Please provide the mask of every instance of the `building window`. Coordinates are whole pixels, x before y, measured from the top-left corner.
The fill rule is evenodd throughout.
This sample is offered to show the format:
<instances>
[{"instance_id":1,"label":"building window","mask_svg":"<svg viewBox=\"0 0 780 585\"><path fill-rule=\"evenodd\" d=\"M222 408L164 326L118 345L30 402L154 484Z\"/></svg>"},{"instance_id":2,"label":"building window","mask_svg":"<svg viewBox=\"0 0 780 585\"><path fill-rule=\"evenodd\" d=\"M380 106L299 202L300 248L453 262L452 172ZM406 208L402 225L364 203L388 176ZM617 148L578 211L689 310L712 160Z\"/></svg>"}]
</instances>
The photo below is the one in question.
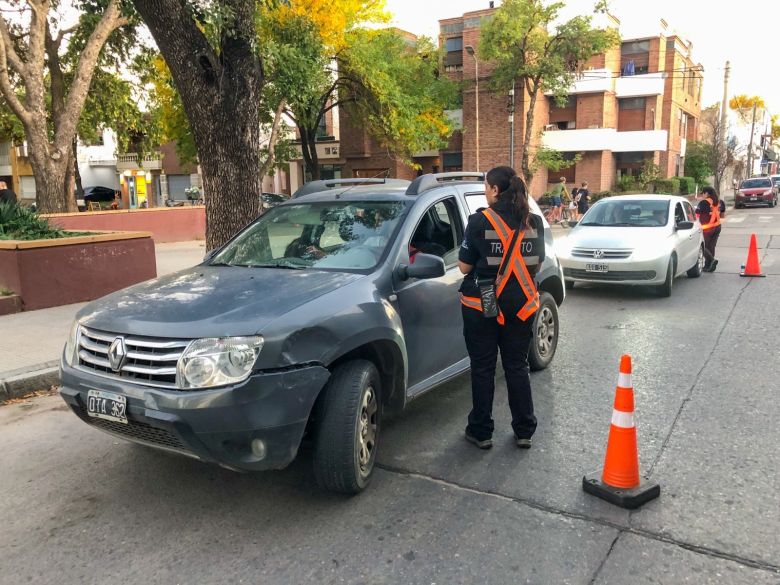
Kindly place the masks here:
<instances>
[{"instance_id":1,"label":"building window","mask_svg":"<svg viewBox=\"0 0 780 585\"><path fill-rule=\"evenodd\" d=\"M329 164L322 164L320 167L320 180L330 180L342 178L342 171L341 166ZM305 172L305 182L310 182L312 179L311 173L307 170Z\"/></svg>"},{"instance_id":2,"label":"building window","mask_svg":"<svg viewBox=\"0 0 780 585\"><path fill-rule=\"evenodd\" d=\"M648 73L649 69L649 59L650 43L647 39L643 41L631 41L623 43L621 47L621 75L626 76L644 74Z\"/></svg>"},{"instance_id":3,"label":"building window","mask_svg":"<svg viewBox=\"0 0 780 585\"><path fill-rule=\"evenodd\" d=\"M641 110L645 109L646 105L646 97L640 97L638 98L633 98L619 99L618 102L620 110Z\"/></svg>"},{"instance_id":4,"label":"building window","mask_svg":"<svg viewBox=\"0 0 780 585\"><path fill-rule=\"evenodd\" d=\"M450 34L461 33L464 28L463 22L456 22L458 23L447 24L441 26L441 34Z\"/></svg>"},{"instance_id":5,"label":"building window","mask_svg":"<svg viewBox=\"0 0 780 585\"><path fill-rule=\"evenodd\" d=\"M446 53L445 60L445 70L451 70L448 68L453 67L462 66L463 62L463 37L452 37L445 40L445 49Z\"/></svg>"},{"instance_id":6,"label":"building window","mask_svg":"<svg viewBox=\"0 0 780 585\"><path fill-rule=\"evenodd\" d=\"M681 156L676 154L675 159L675 176L681 176L682 160Z\"/></svg>"},{"instance_id":7,"label":"building window","mask_svg":"<svg viewBox=\"0 0 780 585\"><path fill-rule=\"evenodd\" d=\"M463 171L463 157L461 151L456 153L443 153L442 159L443 167L444 172L457 171Z\"/></svg>"}]
</instances>

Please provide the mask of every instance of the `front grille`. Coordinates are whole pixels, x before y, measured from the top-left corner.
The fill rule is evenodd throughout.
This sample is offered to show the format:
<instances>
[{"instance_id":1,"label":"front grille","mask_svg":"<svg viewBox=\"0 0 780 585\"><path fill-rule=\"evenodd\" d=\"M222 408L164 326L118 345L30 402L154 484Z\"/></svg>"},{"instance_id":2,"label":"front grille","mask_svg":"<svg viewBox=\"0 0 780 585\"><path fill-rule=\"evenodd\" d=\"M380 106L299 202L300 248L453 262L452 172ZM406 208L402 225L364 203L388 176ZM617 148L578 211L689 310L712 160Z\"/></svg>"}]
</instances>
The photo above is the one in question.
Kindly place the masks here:
<instances>
[{"instance_id":1,"label":"front grille","mask_svg":"<svg viewBox=\"0 0 780 585\"><path fill-rule=\"evenodd\" d=\"M564 268L564 276L584 280L613 281L617 282L622 281L635 281L652 280L656 278L656 271L616 271L603 273L589 272L579 269Z\"/></svg>"},{"instance_id":2,"label":"front grille","mask_svg":"<svg viewBox=\"0 0 780 585\"><path fill-rule=\"evenodd\" d=\"M187 446L174 434L164 429L154 427L144 422L129 420L127 424L91 417L85 415L85 419L93 426L119 435L175 450L189 452Z\"/></svg>"},{"instance_id":3,"label":"front grille","mask_svg":"<svg viewBox=\"0 0 780 585\"><path fill-rule=\"evenodd\" d=\"M152 386L176 389L176 367L179 359L189 343L189 340L128 336L123 336L87 328L82 326L79 332L78 367L110 377ZM109 348L117 337L123 337L126 350L126 358L119 371L113 371L108 358Z\"/></svg>"},{"instance_id":4,"label":"front grille","mask_svg":"<svg viewBox=\"0 0 780 585\"><path fill-rule=\"evenodd\" d=\"M609 259L626 259L630 257L633 251L632 249L611 249L589 248L572 248L572 256L583 258L592 258L608 260ZM599 254L597 257L597 251Z\"/></svg>"}]
</instances>

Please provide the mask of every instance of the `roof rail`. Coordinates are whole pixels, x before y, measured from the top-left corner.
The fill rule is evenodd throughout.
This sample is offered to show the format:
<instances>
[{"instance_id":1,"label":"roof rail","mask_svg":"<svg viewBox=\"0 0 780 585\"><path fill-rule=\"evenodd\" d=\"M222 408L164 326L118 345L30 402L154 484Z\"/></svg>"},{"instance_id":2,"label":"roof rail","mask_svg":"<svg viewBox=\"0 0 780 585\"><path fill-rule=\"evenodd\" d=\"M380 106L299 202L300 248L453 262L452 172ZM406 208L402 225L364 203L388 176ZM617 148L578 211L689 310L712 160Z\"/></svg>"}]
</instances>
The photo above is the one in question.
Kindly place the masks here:
<instances>
[{"instance_id":1,"label":"roof rail","mask_svg":"<svg viewBox=\"0 0 780 585\"><path fill-rule=\"evenodd\" d=\"M478 172L465 172L457 171L455 172L449 172L430 174L426 174L416 178L407 189L406 194L412 196L421 194L424 192L439 186L443 182L483 182L486 174Z\"/></svg>"},{"instance_id":2,"label":"roof rail","mask_svg":"<svg viewBox=\"0 0 780 585\"><path fill-rule=\"evenodd\" d=\"M341 186L353 186L377 184L400 187L409 185L409 181L399 179L377 178L347 178L343 179L334 179L310 181L299 188L290 198L293 199L307 195L337 188Z\"/></svg>"}]
</instances>

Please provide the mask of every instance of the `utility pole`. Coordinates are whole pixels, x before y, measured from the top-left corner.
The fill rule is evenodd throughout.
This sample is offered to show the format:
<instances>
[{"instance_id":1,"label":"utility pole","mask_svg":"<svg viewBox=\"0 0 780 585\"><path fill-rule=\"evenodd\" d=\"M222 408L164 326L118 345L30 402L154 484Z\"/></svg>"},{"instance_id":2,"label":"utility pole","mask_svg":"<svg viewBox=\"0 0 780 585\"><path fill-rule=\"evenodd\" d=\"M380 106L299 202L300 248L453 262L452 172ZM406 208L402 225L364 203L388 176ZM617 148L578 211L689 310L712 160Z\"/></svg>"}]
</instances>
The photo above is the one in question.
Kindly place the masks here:
<instances>
[{"instance_id":1,"label":"utility pole","mask_svg":"<svg viewBox=\"0 0 780 585\"><path fill-rule=\"evenodd\" d=\"M753 144L755 128L756 116L757 103L755 100L754 103L752 113L752 123L751 127L750 140L748 152L748 159L747 178L751 177L753 173Z\"/></svg>"},{"instance_id":2,"label":"utility pole","mask_svg":"<svg viewBox=\"0 0 780 585\"><path fill-rule=\"evenodd\" d=\"M474 46L469 45L464 48L468 54L474 58L475 66L475 79L476 101L475 107L476 113L475 119L476 139L476 169L478 173L480 169L480 147L479 116L479 71L478 60Z\"/></svg>"},{"instance_id":3,"label":"utility pole","mask_svg":"<svg viewBox=\"0 0 780 585\"><path fill-rule=\"evenodd\" d=\"M509 100L508 104L509 118L509 166L514 168L515 135L515 81L513 80L512 88L509 93Z\"/></svg>"},{"instance_id":4,"label":"utility pole","mask_svg":"<svg viewBox=\"0 0 780 585\"><path fill-rule=\"evenodd\" d=\"M726 61L724 76L724 85L723 98L721 106L720 119L718 130L718 136L716 136L716 147L718 150L718 156L715 158L719 166L723 165L723 169L715 177L722 179L725 172L725 165L727 148L726 143L727 143L728 107L728 87L730 75L730 61ZM719 193L723 193L723 185L718 183L717 187ZM717 173L719 169L714 169Z\"/></svg>"}]
</instances>

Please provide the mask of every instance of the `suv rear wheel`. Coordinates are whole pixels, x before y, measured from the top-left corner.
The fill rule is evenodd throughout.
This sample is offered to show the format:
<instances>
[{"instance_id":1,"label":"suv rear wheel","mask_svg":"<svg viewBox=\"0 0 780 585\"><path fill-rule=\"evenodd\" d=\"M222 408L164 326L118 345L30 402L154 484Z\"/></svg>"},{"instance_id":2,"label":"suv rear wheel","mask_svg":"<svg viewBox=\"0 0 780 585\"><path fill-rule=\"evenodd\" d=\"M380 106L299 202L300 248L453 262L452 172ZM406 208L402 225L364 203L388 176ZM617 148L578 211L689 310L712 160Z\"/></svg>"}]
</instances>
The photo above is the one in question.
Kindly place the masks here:
<instances>
[{"instance_id":1,"label":"suv rear wheel","mask_svg":"<svg viewBox=\"0 0 780 585\"><path fill-rule=\"evenodd\" d=\"M315 429L314 466L315 477L319 485L327 490L349 494L359 493L367 486L372 476L376 455L380 426L381 404L379 398L380 378L374 365L370 361L356 360L339 365L334 371L324 391L325 395L319 404Z\"/></svg>"},{"instance_id":2,"label":"suv rear wheel","mask_svg":"<svg viewBox=\"0 0 780 585\"><path fill-rule=\"evenodd\" d=\"M540 292L540 307L534 317L533 337L528 355L530 370L535 371L545 369L552 362L557 346L559 327L557 305L551 294L547 292Z\"/></svg>"}]
</instances>

